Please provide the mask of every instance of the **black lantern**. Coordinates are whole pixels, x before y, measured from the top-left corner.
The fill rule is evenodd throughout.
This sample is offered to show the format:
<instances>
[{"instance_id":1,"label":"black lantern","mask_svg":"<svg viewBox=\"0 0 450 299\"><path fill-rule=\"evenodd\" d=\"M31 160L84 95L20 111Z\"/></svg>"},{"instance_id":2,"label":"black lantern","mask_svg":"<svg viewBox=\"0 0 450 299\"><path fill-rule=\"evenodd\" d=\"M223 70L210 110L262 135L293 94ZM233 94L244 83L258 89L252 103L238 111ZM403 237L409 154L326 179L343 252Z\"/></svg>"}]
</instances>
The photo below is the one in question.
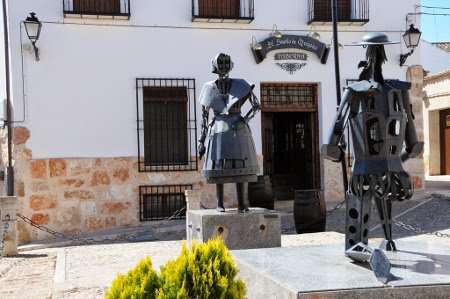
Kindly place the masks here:
<instances>
[{"instance_id":1,"label":"black lantern","mask_svg":"<svg viewBox=\"0 0 450 299\"><path fill-rule=\"evenodd\" d=\"M410 52L403 54L400 55L400 66L403 66L408 56L410 56L418 45L420 40L421 35L421 31L416 28L415 28L413 24L411 24L409 29L404 32L403 37L404 41L407 48L411 48Z\"/></svg>"},{"instance_id":2,"label":"black lantern","mask_svg":"<svg viewBox=\"0 0 450 299\"><path fill-rule=\"evenodd\" d=\"M25 27L27 35L31 42L35 52L35 55L36 61L39 61L39 54L38 49L35 44L39 38L42 25L42 24L37 17L36 17L34 12L32 12L26 19L24 22Z\"/></svg>"}]
</instances>

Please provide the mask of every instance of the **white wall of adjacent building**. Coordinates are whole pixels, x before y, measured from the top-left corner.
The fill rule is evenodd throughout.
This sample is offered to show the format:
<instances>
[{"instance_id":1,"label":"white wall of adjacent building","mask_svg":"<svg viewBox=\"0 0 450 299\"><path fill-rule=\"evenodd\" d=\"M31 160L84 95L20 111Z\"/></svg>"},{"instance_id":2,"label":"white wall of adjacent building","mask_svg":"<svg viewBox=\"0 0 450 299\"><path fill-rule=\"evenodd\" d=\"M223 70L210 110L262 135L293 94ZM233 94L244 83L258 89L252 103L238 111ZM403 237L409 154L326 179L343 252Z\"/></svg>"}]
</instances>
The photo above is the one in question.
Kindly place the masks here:
<instances>
[{"instance_id":1,"label":"white wall of adjacent building","mask_svg":"<svg viewBox=\"0 0 450 299\"><path fill-rule=\"evenodd\" d=\"M292 75L276 66L272 54L259 64L255 62L249 47L253 36L259 41L268 37L274 23L283 34L304 35L311 31L317 31L321 36L321 41L327 44L332 40L332 26L307 26L307 1L288 0L280 2L268 1L255 1L254 21L249 24L227 24L199 23L191 21L191 1L178 0L164 1L131 0L131 18L127 20L103 20L64 18L62 0L47 0L43 2L16 0L9 2L14 124L26 127L32 132L27 145L32 151L34 159L57 157L102 157L137 156L136 111L136 78L195 78L197 97L204 82L216 79L215 75L211 73L210 61L218 52L229 53L236 65L230 76L244 78L257 85L255 91L259 95L259 82L306 82L319 84L319 114L320 140L323 142L334 116L336 103L333 52L324 66L313 53L308 52L307 65ZM364 34L372 32L384 32L393 40L402 41L398 44L386 46L388 60L384 67L385 77L405 80L406 67L399 67L399 55L407 51L401 38L406 27L405 15L413 11L420 0L405 1L370 1L370 21L364 25L339 25L339 42L345 45L360 40ZM359 71L356 67L360 60L364 60L365 50L360 47L345 47L340 53L341 85L345 85L345 80L357 78ZM37 43L40 53L40 61L35 61L33 52L27 50L29 42L21 22L32 10L43 23L41 36ZM258 153L261 154L261 120L259 115L251 122ZM420 64L420 47L407 61L407 65Z\"/></svg>"}]
</instances>

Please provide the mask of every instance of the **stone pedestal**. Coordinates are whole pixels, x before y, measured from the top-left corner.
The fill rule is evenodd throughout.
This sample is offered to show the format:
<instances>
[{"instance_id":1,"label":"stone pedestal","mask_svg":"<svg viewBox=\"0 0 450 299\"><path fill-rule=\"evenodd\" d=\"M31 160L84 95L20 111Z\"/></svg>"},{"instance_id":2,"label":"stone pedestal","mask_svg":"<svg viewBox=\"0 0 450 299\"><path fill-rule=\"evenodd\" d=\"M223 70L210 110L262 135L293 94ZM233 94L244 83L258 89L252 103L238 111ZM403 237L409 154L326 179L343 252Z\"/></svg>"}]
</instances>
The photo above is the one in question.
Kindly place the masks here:
<instances>
[{"instance_id":1,"label":"stone pedestal","mask_svg":"<svg viewBox=\"0 0 450 299\"><path fill-rule=\"evenodd\" d=\"M226 212L219 212L215 210L193 210L187 211L187 240L189 245L192 241L205 242L209 239L214 238L221 237L226 245L229 249L247 249L281 247L281 217L279 213L275 211L258 208L250 208L250 213L238 213L236 209L227 210Z\"/></svg>"},{"instance_id":2,"label":"stone pedestal","mask_svg":"<svg viewBox=\"0 0 450 299\"><path fill-rule=\"evenodd\" d=\"M14 196L9 196L7 197L0 197L0 242L2 241L4 234L5 223L8 222L7 227L8 226L6 238L4 240L4 247L1 256L12 256L18 254L18 243L17 220L17 215L16 217L18 198ZM7 220L9 215L9 220Z\"/></svg>"},{"instance_id":3,"label":"stone pedestal","mask_svg":"<svg viewBox=\"0 0 450 299\"><path fill-rule=\"evenodd\" d=\"M200 190L185 190L186 202L187 211L192 210L200 210L201 208L201 201L202 191Z\"/></svg>"}]
</instances>

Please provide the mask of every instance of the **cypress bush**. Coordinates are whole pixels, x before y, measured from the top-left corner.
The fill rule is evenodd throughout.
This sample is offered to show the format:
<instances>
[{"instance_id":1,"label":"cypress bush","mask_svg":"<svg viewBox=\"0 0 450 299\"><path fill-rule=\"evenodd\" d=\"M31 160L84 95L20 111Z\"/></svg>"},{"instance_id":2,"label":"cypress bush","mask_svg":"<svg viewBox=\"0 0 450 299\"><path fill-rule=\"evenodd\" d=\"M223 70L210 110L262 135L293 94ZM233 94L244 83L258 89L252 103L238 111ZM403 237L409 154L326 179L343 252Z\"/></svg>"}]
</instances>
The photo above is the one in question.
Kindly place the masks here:
<instances>
[{"instance_id":1,"label":"cypress bush","mask_svg":"<svg viewBox=\"0 0 450 299\"><path fill-rule=\"evenodd\" d=\"M150 257L145 258L140 260L137 266L129 271L126 275L119 274L112 283L111 288L107 291L106 296L107 299L136 299L140 298L153 299L155 298L155 291L159 286L159 279L157 274L153 269Z\"/></svg>"},{"instance_id":2,"label":"cypress bush","mask_svg":"<svg viewBox=\"0 0 450 299\"><path fill-rule=\"evenodd\" d=\"M131 270L126 275L118 275L107 294L107 299L154 299L204 299L208 298L221 299L235 299L244 298L247 290L243 279L236 279L238 270L232 259L231 255L222 240L218 238L199 244L193 242L191 250L184 243L180 254L176 260L168 261L162 268L159 276L154 271L149 257L141 260L137 267Z\"/></svg>"}]
</instances>

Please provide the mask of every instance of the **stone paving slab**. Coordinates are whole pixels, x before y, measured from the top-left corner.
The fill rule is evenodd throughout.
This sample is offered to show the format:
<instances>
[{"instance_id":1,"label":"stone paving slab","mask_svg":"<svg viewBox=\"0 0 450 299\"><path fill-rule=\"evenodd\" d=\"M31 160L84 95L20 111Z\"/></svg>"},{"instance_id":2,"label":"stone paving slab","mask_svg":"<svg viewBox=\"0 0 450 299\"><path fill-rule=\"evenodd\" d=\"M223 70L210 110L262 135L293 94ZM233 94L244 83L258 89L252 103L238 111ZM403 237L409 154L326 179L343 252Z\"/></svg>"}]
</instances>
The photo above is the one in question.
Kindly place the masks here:
<instances>
[{"instance_id":1,"label":"stone paving slab","mask_svg":"<svg viewBox=\"0 0 450 299\"><path fill-rule=\"evenodd\" d=\"M12 257L5 258L0 264L0 292L0 298L16 299L43 298L52 298L52 289L55 265L57 258L53 249L47 252L30 252Z\"/></svg>"},{"instance_id":2,"label":"stone paving slab","mask_svg":"<svg viewBox=\"0 0 450 299\"><path fill-rule=\"evenodd\" d=\"M125 273L137 264L138 260L150 254L156 270L169 259L176 258L181 250L182 239L186 237L184 221L178 220L160 227L156 230L151 227L131 228L123 231L101 232L88 236L100 241L116 235L133 236L134 241L84 246L72 246L73 242L58 243L56 239L20 247L20 256L0 259L0 298L103 298L103 294L118 272ZM403 214L398 219L404 222L421 228L427 231L439 230L450 235L450 222L448 216L450 212L450 194L448 190L441 189L416 192L412 200L395 203L395 215ZM327 231L322 233L298 235L294 232L282 234L282 248L320 246L335 246L341 257L343 256L344 237L342 233L345 226L345 207L341 207L327 218ZM450 238L440 238L433 235L419 234L394 226L394 238L428 244L430 248L445 246L450 246ZM378 217L374 212L369 245L381 242L382 233L378 226ZM292 212L286 211L282 219L282 229L293 224ZM261 288L267 282L251 280L252 272L247 283L249 290ZM253 297L249 291L249 298L285 298L275 292L273 296ZM388 298L402 298L402 294L394 293ZM429 267L431 263L422 263L422 267ZM245 276L245 270L241 269L240 276ZM334 205L327 203L327 208L331 209ZM345 298L357 298L347 294ZM440 196L430 196L434 193L440 194ZM375 287L376 293L381 289ZM57 245L66 247L56 248ZM286 209L289 210L289 202ZM147 242L135 242L143 240ZM45 249L33 250L39 248Z\"/></svg>"},{"instance_id":3,"label":"stone paving slab","mask_svg":"<svg viewBox=\"0 0 450 299\"><path fill-rule=\"evenodd\" d=\"M337 298L347 298L356 292L358 296L375 295L386 288L402 288L402 296L413 298L447 298L450 291L450 244L420 240L398 240L397 245L399 249L397 252L385 252L392 264L391 273L396 277L386 285L378 281L367 264L354 263L344 256L344 250L341 244L310 246L238 250L231 251L243 272L251 275L250 279L253 285L257 285L259 289L251 287L249 291L249 298L261 298L268 295L274 298L295 298L297 294L301 298L316 298L330 292ZM265 283L257 283L260 279Z\"/></svg>"}]
</instances>

